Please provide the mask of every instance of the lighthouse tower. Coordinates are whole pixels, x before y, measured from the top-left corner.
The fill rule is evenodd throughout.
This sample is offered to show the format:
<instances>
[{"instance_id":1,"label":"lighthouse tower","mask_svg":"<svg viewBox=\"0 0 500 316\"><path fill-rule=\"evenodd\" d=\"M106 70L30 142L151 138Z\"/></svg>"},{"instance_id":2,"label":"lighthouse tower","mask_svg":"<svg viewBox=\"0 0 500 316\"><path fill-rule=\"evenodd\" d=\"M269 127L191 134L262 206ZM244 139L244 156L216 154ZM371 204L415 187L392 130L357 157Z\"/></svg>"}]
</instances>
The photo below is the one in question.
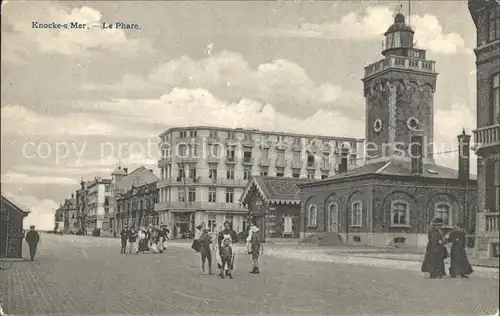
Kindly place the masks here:
<instances>
[{"instance_id":1,"label":"lighthouse tower","mask_svg":"<svg viewBox=\"0 0 500 316\"><path fill-rule=\"evenodd\" d=\"M409 149L408 145L412 136L417 132L422 136L423 144L423 161L433 163L432 155L433 129L433 100L436 84L437 74L435 70L435 62L426 59L426 51L415 47L413 30L406 22L403 14L399 13L394 17L394 22L386 31L380 60L365 67L365 74L363 80L366 111L366 126L365 137L367 144L367 150L366 154L367 162L385 159L403 158Z\"/></svg>"}]
</instances>

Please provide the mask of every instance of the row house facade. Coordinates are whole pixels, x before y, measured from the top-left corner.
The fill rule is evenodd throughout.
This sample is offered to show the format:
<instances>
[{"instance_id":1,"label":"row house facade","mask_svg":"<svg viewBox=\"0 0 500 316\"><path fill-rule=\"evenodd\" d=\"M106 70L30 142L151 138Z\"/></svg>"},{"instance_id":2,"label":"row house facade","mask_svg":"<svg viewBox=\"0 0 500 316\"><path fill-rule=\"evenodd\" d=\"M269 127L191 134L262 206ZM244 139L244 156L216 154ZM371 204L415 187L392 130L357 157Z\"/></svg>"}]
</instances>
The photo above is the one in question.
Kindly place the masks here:
<instances>
[{"instance_id":1,"label":"row house facade","mask_svg":"<svg viewBox=\"0 0 500 316\"><path fill-rule=\"evenodd\" d=\"M474 132L474 144L478 160L478 183L479 191L477 221L477 231L476 256L488 258L499 256L499 225L500 203L500 1L469 0L468 4L470 13L476 28L477 42L474 50L476 57L477 93L477 128Z\"/></svg>"},{"instance_id":2,"label":"row house facade","mask_svg":"<svg viewBox=\"0 0 500 316\"><path fill-rule=\"evenodd\" d=\"M145 184L137 187L132 185L131 189L123 193L119 193L116 199L116 204L118 217L123 226L133 227L137 229L151 225L156 226L160 225L160 222L158 212L154 210L154 206L158 201L158 195L155 181L151 183Z\"/></svg>"},{"instance_id":3,"label":"row house facade","mask_svg":"<svg viewBox=\"0 0 500 316\"><path fill-rule=\"evenodd\" d=\"M337 173L341 169L352 169L359 163L361 154L360 146L362 142L360 139L259 131L250 129L232 129L213 127L196 126L171 128L160 135L162 156L158 164L161 176L158 182L159 201L155 208L160 214L160 220L172 227L176 226L180 232L193 231L196 225L205 222L211 226L214 222L221 226L224 221L230 222L234 230L241 233L246 227L247 212L239 200L251 176L266 176L311 179L325 179ZM350 150L349 157L345 165L341 165L339 157L342 148Z\"/></svg>"},{"instance_id":4,"label":"row house facade","mask_svg":"<svg viewBox=\"0 0 500 316\"><path fill-rule=\"evenodd\" d=\"M111 188L111 179L104 179L100 177L95 177L93 180L85 182L85 198L83 211L85 215L85 224L84 228L87 234L92 234L93 229L101 229L101 236L108 236L114 233L114 227L111 227L109 217L110 192Z\"/></svg>"},{"instance_id":5,"label":"row house facade","mask_svg":"<svg viewBox=\"0 0 500 316\"><path fill-rule=\"evenodd\" d=\"M78 232L79 230L78 212L76 202L75 193L71 193L71 198L66 199L62 205L63 221L64 227L63 231L66 233L70 233L74 234Z\"/></svg>"}]
</instances>

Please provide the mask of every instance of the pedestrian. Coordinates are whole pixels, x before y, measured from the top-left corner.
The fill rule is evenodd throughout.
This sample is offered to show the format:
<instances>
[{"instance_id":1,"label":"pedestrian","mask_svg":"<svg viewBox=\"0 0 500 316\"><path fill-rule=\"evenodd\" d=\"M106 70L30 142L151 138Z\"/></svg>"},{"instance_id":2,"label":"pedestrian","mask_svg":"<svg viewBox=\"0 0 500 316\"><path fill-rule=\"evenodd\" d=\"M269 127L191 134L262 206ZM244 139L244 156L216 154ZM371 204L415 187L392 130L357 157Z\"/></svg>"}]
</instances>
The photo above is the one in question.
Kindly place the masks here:
<instances>
[{"instance_id":1,"label":"pedestrian","mask_svg":"<svg viewBox=\"0 0 500 316\"><path fill-rule=\"evenodd\" d=\"M157 227L152 227L151 232L151 237L150 235L151 243L151 249L154 254L160 252L159 243L159 231Z\"/></svg>"},{"instance_id":2,"label":"pedestrian","mask_svg":"<svg viewBox=\"0 0 500 316\"><path fill-rule=\"evenodd\" d=\"M133 226L129 231L128 237L129 249L129 253L135 252L138 254L139 252L137 248L137 242L138 234L134 228Z\"/></svg>"},{"instance_id":3,"label":"pedestrian","mask_svg":"<svg viewBox=\"0 0 500 316\"><path fill-rule=\"evenodd\" d=\"M204 223L201 223L203 224L197 226L195 232L194 239L191 248L197 252L200 252L200 244L199 239L201 236L204 229Z\"/></svg>"},{"instance_id":4,"label":"pedestrian","mask_svg":"<svg viewBox=\"0 0 500 316\"><path fill-rule=\"evenodd\" d=\"M237 242L238 238L237 234L231 227L230 223L226 220L224 223L224 228L218 235L218 243L219 253L222 259L221 249L223 244L228 246L231 254L235 254L232 249L232 244ZM234 263L234 259L229 262L223 260L222 264L227 265L221 268L221 271L225 270L225 275L231 277L231 272L233 269ZM222 271L220 276L223 277L223 272Z\"/></svg>"},{"instance_id":5,"label":"pedestrian","mask_svg":"<svg viewBox=\"0 0 500 316\"><path fill-rule=\"evenodd\" d=\"M454 278L459 275L463 278L467 278L471 274L474 272L468 258L466 250L466 235L461 226L463 225L457 224L452 232L448 235L448 242L451 243L450 258L450 267L449 272L451 277Z\"/></svg>"},{"instance_id":6,"label":"pedestrian","mask_svg":"<svg viewBox=\"0 0 500 316\"><path fill-rule=\"evenodd\" d=\"M448 252L445 245L446 240L442 231L443 221L441 218L435 218L431 223L428 233L428 241L425 255L424 260L422 264L421 271L425 272L430 274L430 278L434 279L438 278L440 279L446 276L444 261L448 256Z\"/></svg>"},{"instance_id":7,"label":"pedestrian","mask_svg":"<svg viewBox=\"0 0 500 316\"><path fill-rule=\"evenodd\" d=\"M143 253L149 250L147 243L147 232L145 228L143 227L141 227L138 234L138 240L139 238L138 247L138 253L142 252Z\"/></svg>"},{"instance_id":8,"label":"pedestrian","mask_svg":"<svg viewBox=\"0 0 500 316\"><path fill-rule=\"evenodd\" d=\"M123 254L127 253L126 252L127 241L129 232L127 226L126 226L121 230L120 234L121 240L121 249L120 253Z\"/></svg>"},{"instance_id":9,"label":"pedestrian","mask_svg":"<svg viewBox=\"0 0 500 316\"><path fill-rule=\"evenodd\" d=\"M199 238L200 251L201 255L202 265L202 272L205 273L205 262L208 261L208 274L212 276L212 262L211 245L210 245L212 242L209 235L208 234L207 230L204 229L201 234Z\"/></svg>"},{"instance_id":10,"label":"pedestrian","mask_svg":"<svg viewBox=\"0 0 500 316\"><path fill-rule=\"evenodd\" d=\"M219 229L217 223L213 223L212 226L211 233L210 231L209 235L211 239L211 248L212 254L213 252L212 259L215 255L216 263L217 265L220 270L222 263L219 252L219 248L218 246L219 244L218 239Z\"/></svg>"},{"instance_id":11,"label":"pedestrian","mask_svg":"<svg viewBox=\"0 0 500 316\"><path fill-rule=\"evenodd\" d=\"M167 247L167 243L166 240L170 238L169 237L170 232L167 227L168 226L163 226L161 230L161 243L160 247L164 250L162 251L166 251Z\"/></svg>"},{"instance_id":12,"label":"pedestrian","mask_svg":"<svg viewBox=\"0 0 500 316\"><path fill-rule=\"evenodd\" d=\"M252 223L250 230L250 248L252 256L253 263L252 270L249 272L253 274L258 274L260 273L259 268L259 256L263 254L263 247L261 241L261 237L259 232L259 228L256 225L256 223Z\"/></svg>"},{"instance_id":13,"label":"pedestrian","mask_svg":"<svg viewBox=\"0 0 500 316\"><path fill-rule=\"evenodd\" d=\"M27 233L25 238L27 243L28 243L30 255L30 260L33 261L35 257L38 244L40 240L39 232L35 231L35 227L36 226L32 225L30 227L30 231Z\"/></svg>"}]
</instances>

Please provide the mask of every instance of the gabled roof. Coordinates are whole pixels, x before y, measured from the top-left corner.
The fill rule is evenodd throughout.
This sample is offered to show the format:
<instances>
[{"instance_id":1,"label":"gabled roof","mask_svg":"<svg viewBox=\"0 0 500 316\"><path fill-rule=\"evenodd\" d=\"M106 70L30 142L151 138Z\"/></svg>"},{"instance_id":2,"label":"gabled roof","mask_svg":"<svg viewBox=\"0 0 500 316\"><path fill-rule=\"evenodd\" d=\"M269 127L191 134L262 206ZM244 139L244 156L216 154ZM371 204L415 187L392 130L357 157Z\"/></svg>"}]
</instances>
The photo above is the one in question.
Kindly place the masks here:
<instances>
[{"instance_id":1,"label":"gabled roof","mask_svg":"<svg viewBox=\"0 0 500 316\"><path fill-rule=\"evenodd\" d=\"M317 180L313 182L316 184L324 184L338 180L347 180L354 177L369 175L375 175L406 176L413 176L411 169L411 161L406 159L390 159L386 160L368 163L362 166L341 174L339 174L324 180ZM458 179L458 170L449 168L433 163L424 163L422 170L422 174L414 177L424 178L443 179ZM470 174L470 180L477 180L476 175Z\"/></svg>"},{"instance_id":2,"label":"gabled roof","mask_svg":"<svg viewBox=\"0 0 500 316\"><path fill-rule=\"evenodd\" d=\"M145 167L141 166L130 173L122 179L116 182L116 188L119 192L124 193L131 189L133 185L136 187L155 182L157 182L159 179L154 173L150 171Z\"/></svg>"},{"instance_id":3,"label":"gabled roof","mask_svg":"<svg viewBox=\"0 0 500 316\"><path fill-rule=\"evenodd\" d=\"M23 216L27 216L30 212L31 211L25 211L20 208L8 199L2 195L1 196L1 203L4 204L4 203L8 206L17 211L23 214Z\"/></svg>"},{"instance_id":4,"label":"gabled roof","mask_svg":"<svg viewBox=\"0 0 500 316\"><path fill-rule=\"evenodd\" d=\"M240 201L245 205L252 192L256 192L266 203L287 204L300 204L299 190L298 183L308 183L314 181L309 179L308 179L262 176L254 176L248 183L241 196Z\"/></svg>"}]
</instances>

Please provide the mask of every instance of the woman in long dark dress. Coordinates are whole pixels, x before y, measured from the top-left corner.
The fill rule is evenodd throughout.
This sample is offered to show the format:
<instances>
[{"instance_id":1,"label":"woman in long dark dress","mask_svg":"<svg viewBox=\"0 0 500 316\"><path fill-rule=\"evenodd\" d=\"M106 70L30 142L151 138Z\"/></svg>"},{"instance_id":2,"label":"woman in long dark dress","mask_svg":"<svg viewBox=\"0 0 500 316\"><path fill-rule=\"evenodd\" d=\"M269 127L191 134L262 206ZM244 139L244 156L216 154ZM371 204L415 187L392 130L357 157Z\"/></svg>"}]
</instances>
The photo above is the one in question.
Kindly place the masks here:
<instances>
[{"instance_id":1,"label":"woman in long dark dress","mask_svg":"<svg viewBox=\"0 0 500 316\"><path fill-rule=\"evenodd\" d=\"M428 242L424 259L421 270L423 272L429 273L431 278L442 278L446 275L444 261L448 256L447 251L445 245L445 240L444 235L441 230L443 223L442 219L436 218L431 222L431 226L428 233Z\"/></svg>"},{"instance_id":2,"label":"woman in long dark dress","mask_svg":"<svg viewBox=\"0 0 500 316\"><path fill-rule=\"evenodd\" d=\"M451 243L450 260L450 276L453 278L460 275L463 279L474 272L471 265L469 262L466 251L466 233L462 230L461 225L456 225L455 230L450 233L448 238L448 242Z\"/></svg>"}]
</instances>

